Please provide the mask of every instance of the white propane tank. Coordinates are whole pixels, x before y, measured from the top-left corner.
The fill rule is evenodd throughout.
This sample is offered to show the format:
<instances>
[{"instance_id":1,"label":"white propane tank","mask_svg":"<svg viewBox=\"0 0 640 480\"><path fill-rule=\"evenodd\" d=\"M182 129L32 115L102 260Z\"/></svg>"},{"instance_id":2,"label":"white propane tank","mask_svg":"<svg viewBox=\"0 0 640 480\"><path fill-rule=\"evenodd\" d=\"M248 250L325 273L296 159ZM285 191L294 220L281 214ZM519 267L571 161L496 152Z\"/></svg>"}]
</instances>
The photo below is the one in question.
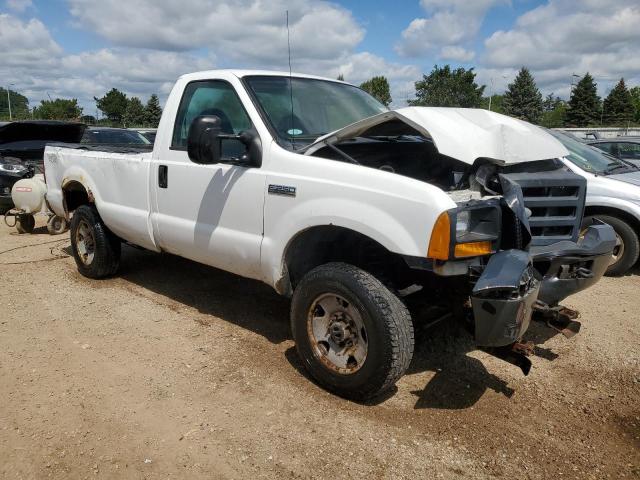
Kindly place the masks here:
<instances>
[{"instance_id":1,"label":"white propane tank","mask_svg":"<svg viewBox=\"0 0 640 480\"><path fill-rule=\"evenodd\" d=\"M12 199L16 209L20 210L25 213L32 214L40 212L43 206L47 188L43 180L37 177L22 179L16 182L13 186L11 192Z\"/></svg>"}]
</instances>

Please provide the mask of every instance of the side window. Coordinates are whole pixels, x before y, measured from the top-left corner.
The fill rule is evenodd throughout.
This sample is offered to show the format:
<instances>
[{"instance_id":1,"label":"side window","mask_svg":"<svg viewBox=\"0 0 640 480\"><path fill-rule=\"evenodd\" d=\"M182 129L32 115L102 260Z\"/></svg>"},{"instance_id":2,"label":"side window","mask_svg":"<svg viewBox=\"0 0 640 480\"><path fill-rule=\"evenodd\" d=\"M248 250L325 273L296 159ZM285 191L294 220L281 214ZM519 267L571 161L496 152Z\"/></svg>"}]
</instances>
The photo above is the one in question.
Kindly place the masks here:
<instances>
[{"instance_id":1,"label":"side window","mask_svg":"<svg viewBox=\"0 0 640 480\"><path fill-rule=\"evenodd\" d=\"M619 143L619 153L621 158L628 159L640 159L640 144L630 143L624 142L626 143Z\"/></svg>"},{"instance_id":2,"label":"side window","mask_svg":"<svg viewBox=\"0 0 640 480\"><path fill-rule=\"evenodd\" d=\"M597 143L592 146L594 146L603 151L607 153L612 155L616 155L617 152L614 150L616 150L614 144L610 143L606 143L602 142L603 143Z\"/></svg>"},{"instance_id":3,"label":"side window","mask_svg":"<svg viewBox=\"0 0 640 480\"><path fill-rule=\"evenodd\" d=\"M252 127L251 122L234 88L227 82L218 80L192 82L187 85L184 92L176 117L171 147L175 149L186 149L189 128L193 120L199 115L217 115L221 120L222 133L237 134ZM237 142L223 142L223 155L235 156L238 147Z\"/></svg>"}]
</instances>

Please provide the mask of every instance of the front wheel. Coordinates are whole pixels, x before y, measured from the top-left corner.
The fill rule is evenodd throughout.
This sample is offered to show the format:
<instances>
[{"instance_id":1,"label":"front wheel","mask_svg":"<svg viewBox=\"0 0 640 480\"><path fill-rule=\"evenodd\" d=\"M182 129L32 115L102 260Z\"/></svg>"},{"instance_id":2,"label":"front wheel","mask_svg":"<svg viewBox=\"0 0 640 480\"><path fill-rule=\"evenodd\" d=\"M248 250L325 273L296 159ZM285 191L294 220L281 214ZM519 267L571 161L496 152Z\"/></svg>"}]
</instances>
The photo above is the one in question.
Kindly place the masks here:
<instances>
[{"instance_id":1,"label":"front wheel","mask_svg":"<svg viewBox=\"0 0 640 480\"><path fill-rule=\"evenodd\" d=\"M118 270L121 250L120 240L108 229L102 221L96 209L86 204L77 208L74 213L71 222L70 231L72 252L79 272L84 276L95 279L103 278L114 274Z\"/></svg>"},{"instance_id":2,"label":"front wheel","mask_svg":"<svg viewBox=\"0 0 640 480\"><path fill-rule=\"evenodd\" d=\"M612 262L604 274L610 276L620 276L627 272L637 261L640 253L640 244L637 233L627 222L620 218L608 215L597 215L584 218L583 227L592 224L594 218L608 224L614 229L616 236L616 243L612 255Z\"/></svg>"},{"instance_id":3,"label":"front wheel","mask_svg":"<svg viewBox=\"0 0 640 480\"><path fill-rule=\"evenodd\" d=\"M391 388L407 369L412 358L414 345L413 326L410 315L405 305L373 275L354 266L342 263L330 263L318 267L309 272L296 287L293 296L291 310L291 321L293 334L298 352L308 370L318 383L328 390L346 398L361 400L373 397Z\"/></svg>"}]
</instances>

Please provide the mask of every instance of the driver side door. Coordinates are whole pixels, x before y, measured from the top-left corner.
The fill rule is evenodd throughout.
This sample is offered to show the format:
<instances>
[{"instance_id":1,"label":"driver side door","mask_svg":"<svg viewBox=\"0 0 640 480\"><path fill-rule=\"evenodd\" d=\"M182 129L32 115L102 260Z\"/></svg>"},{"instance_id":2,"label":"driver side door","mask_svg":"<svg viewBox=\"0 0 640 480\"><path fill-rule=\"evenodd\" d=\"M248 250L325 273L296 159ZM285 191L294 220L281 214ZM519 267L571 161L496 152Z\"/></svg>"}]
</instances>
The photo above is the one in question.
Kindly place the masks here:
<instances>
[{"instance_id":1,"label":"driver side door","mask_svg":"<svg viewBox=\"0 0 640 480\"><path fill-rule=\"evenodd\" d=\"M199 115L217 115L221 120L222 133L237 134L252 127L251 121L233 86L225 80L192 81L185 88L177 114L170 148L154 162L155 173L151 177L155 184L155 206L152 218L157 245L163 250L247 277L259 278L260 248L262 239L263 207L265 177L262 169L222 163L210 165L192 163L187 154L187 141L190 124ZM236 156L239 148L245 148L238 142L223 142L222 158Z\"/></svg>"}]
</instances>

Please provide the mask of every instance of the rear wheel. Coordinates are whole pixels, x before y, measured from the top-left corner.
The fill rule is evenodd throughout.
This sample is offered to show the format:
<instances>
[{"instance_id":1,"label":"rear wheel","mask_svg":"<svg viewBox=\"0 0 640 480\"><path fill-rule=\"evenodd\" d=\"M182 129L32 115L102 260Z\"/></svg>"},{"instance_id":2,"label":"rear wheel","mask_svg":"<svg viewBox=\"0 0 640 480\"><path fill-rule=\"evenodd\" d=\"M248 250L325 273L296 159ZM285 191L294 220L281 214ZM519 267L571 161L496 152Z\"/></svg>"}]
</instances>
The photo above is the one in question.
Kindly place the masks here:
<instances>
[{"instance_id":1,"label":"rear wheel","mask_svg":"<svg viewBox=\"0 0 640 480\"><path fill-rule=\"evenodd\" d=\"M79 272L86 277L97 279L112 275L118 270L121 250L120 240L111 232L107 228L102 221L96 209L84 204L76 209L72 218L70 231L72 252Z\"/></svg>"},{"instance_id":2,"label":"rear wheel","mask_svg":"<svg viewBox=\"0 0 640 480\"><path fill-rule=\"evenodd\" d=\"M306 367L319 384L328 390L346 398L362 400L375 396L391 388L407 369L412 357L414 344L413 327L410 315L404 304L374 276L354 266L342 263L330 263L316 268L307 274L295 289L292 301L291 314L292 329L298 352Z\"/></svg>"},{"instance_id":3,"label":"rear wheel","mask_svg":"<svg viewBox=\"0 0 640 480\"><path fill-rule=\"evenodd\" d=\"M21 234L28 233L32 233L34 229L35 225L35 219L33 215L29 214L21 214L17 216L16 227L17 231Z\"/></svg>"},{"instance_id":4,"label":"rear wheel","mask_svg":"<svg viewBox=\"0 0 640 480\"><path fill-rule=\"evenodd\" d=\"M606 215L594 215L584 219L583 226L587 226L592 224L594 218L610 225L614 230L616 234L616 245L612 254L612 261L605 274L608 276L620 276L627 272L636 262L640 254L640 244L638 235L632 227L626 221L614 216Z\"/></svg>"}]
</instances>

